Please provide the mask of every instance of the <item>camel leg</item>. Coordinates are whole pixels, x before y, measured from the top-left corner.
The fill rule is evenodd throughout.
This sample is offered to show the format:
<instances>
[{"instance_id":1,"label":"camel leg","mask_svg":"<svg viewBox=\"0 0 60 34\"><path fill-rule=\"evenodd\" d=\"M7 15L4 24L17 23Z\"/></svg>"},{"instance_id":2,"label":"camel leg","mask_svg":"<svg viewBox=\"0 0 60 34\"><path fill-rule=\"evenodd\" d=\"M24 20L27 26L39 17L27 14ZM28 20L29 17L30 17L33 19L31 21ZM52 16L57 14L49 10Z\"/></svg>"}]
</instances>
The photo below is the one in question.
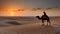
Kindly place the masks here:
<instances>
[{"instance_id":1,"label":"camel leg","mask_svg":"<svg viewBox=\"0 0 60 34\"><path fill-rule=\"evenodd\" d=\"M42 20L42 26L46 25L44 24L44 20Z\"/></svg>"},{"instance_id":2,"label":"camel leg","mask_svg":"<svg viewBox=\"0 0 60 34\"><path fill-rule=\"evenodd\" d=\"M49 24L51 27L51 23L49 19Z\"/></svg>"},{"instance_id":3,"label":"camel leg","mask_svg":"<svg viewBox=\"0 0 60 34\"><path fill-rule=\"evenodd\" d=\"M47 26L49 24L50 26L51 24L50 20L47 20Z\"/></svg>"},{"instance_id":4,"label":"camel leg","mask_svg":"<svg viewBox=\"0 0 60 34\"><path fill-rule=\"evenodd\" d=\"M42 20L42 24L44 24L44 20Z\"/></svg>"}]
</instances>

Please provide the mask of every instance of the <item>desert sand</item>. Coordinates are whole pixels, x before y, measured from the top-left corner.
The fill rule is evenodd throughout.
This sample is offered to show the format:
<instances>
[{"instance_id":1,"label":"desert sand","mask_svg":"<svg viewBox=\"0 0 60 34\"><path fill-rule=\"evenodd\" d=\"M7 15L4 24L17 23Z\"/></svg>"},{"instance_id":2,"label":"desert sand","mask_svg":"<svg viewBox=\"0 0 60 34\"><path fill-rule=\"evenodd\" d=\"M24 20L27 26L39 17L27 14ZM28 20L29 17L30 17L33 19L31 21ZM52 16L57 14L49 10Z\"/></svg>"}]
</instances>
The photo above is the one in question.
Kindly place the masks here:
<instances>
[{"instance_id":1,"label":"desert sand","mask_svg":"<svg viewBox=\"0 0 60 34\"><path fill-rule=\"evenodd\" d=\"M46 24L44 25L41 24L41 21L35 18L34 17L32 21L31 17L30 20L28 19L25 20L23 17L24 20L22 20L20 19L22 23L22 25L14 25L6 23L6 21L12 21L10 20L5 19L7 20L1 20L0 23L1 23L0 26L1 24L0 29L0 34L60 34L60 22L59 24L60 20L59 22L60 18L60 17L53 17L55 18L50 18L51 20L51 26L47 26ZM18 22L20 23L19 19ZM35 19L36 19L36 20L35 21ZM14 19L14 21L15 21L15 20ZM28 21L27 22L27 20L28 20ZM24 22L25 22L25 23L24 24ZM46 23L46 22L45 21L45 23ZM3 26L2 27L2 25L3 25ZM5 27L5 25L6 25L6 26Z\"/></svg>"},{"instance_id":2,"label":"desert sand","mask_svg":"<svg viewBox=\"0 0 60 34\"><path fill-rule=\"evenodd\" d=\"M57 30L56 32L57 29L56 28L52 26L48 26L44 25L43 26L39 24L41 23L33 23L33 24L21 25L16 26L4 27L0 27L0 34L56 34Z\"/></svg>"}]
</instances>

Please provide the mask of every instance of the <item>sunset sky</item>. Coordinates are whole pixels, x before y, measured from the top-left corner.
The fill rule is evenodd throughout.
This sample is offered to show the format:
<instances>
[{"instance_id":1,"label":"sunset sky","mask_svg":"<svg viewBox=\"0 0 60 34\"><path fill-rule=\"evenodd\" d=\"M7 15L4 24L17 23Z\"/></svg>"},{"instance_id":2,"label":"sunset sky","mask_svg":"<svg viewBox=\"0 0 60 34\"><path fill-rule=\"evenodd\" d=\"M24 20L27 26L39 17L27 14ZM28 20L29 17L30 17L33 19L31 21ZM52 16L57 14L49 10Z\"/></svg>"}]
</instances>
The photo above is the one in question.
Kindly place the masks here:
<instances>
[{"instance_id":1,"label":"sunset sky","mask_svg":"<svg viewBox=\"0 0 60 34\"><path fill-rule=\"evenodd\" d=\"M40 17L43 13L43 11L47 11L45 12L50 16L60 16L60 0L0 0L0 16L34 16L39 15ZM33 8L40 8L45 10L42 10L32 11ZM54 8L52 9L46 10L46 8ZM19 9L24 9L24 11L20 10L19 12Z\"/></svg>"}]
</instances>

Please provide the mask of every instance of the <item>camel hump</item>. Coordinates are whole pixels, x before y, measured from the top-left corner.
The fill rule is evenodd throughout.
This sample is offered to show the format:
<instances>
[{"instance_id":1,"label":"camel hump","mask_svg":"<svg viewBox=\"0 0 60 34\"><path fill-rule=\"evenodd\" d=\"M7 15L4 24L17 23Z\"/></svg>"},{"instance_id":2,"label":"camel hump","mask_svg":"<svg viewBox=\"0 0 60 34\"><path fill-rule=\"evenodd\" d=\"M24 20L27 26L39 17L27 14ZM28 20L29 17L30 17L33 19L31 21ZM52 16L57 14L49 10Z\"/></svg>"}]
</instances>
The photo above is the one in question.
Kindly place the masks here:
<instances>
[{"instance_id":1,"label":"camel hump","mask_svg":"<svg viewBox=\"0 0 60 34\"><path fill-rule=\"evenodd\" d=\"M49 17L46 15L42 15L41 19L42 17L43 19Z\"/></svg>"}]
</instances>

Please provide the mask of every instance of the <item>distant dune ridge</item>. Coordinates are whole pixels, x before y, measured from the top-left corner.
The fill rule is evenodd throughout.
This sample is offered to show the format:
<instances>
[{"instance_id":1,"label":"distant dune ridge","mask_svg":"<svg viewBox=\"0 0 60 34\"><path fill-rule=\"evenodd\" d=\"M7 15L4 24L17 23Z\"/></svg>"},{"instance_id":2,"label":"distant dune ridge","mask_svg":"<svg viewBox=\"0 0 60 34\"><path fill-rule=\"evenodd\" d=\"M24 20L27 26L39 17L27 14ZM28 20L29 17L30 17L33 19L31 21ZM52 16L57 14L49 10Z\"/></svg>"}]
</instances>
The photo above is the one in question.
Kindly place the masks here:
<instances>
[{"instance_id":1,"label":"distant dune ridge","mask_svg":"<svg viewBox=\"0 0 60 34\"><path fill-rule=\"evenodd\" d=\"M59 20L60 20L60 17L50 17L50 21L51 21L51 26L48 26L46 25L46 21L45 21L45 25L42 26L42 24L41 24L41 20L38 20L36 17L8 17L8 18L7 17L0 17L0 24L1 26L0 26L0 34L60 34L60 21ZM13 22L13 24L11 23L12 21L17 21L16 23ZM19 23L23 25L19 25ZM2 27L2 24L4 27ZM6 27L7 25L8 27ZM6 23L9 22L9 23ZM12 19L12 18L14 18ZM3 19L1 20L1 19ZM17 23L17 25L16 24ZM15 25L14 25L15 24Z\"/></svg>"}]
</instances>

